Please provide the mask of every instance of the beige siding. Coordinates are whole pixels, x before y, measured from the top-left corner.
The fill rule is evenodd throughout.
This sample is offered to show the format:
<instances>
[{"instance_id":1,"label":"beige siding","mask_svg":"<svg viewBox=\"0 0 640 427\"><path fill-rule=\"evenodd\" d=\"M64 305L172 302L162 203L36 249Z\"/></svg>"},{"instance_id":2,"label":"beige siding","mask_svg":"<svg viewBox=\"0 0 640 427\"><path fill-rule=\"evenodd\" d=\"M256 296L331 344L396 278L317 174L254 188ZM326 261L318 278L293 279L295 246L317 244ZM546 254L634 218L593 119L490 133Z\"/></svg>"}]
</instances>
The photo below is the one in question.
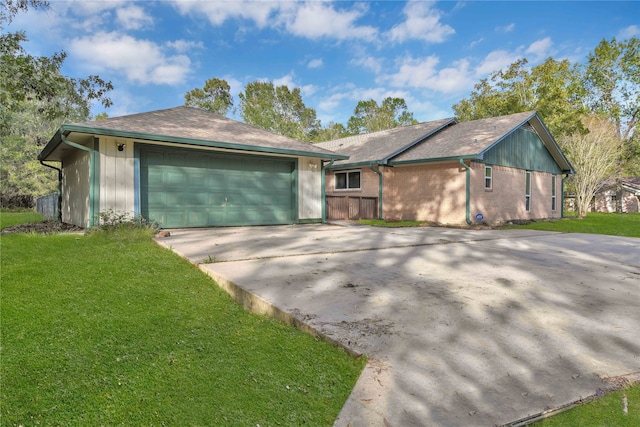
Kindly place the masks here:
<instances>
[{"instance_id":1,"label":"beige siding","mask_svg":"<svg viewBox=\"0 0 640 427\"><path fill-rule=\"evenodd\" d=\"M63 159L62 190L62 221L66 223L73 224L82 227L89 227L90 212L89 202L90 188L90 156L87 152L75 149L70 151L68 156Z\"/></svg>"},{"instance_id":2,"label":"beige siding","mask_svg":"<svg viewBox=\"0 0 640 427\"><path fill-rule=\"evenodd\" d=\"M134 185L134 142L130 140L105 137L101 137L99 142L100 158L100 211L102 212L110 210L122 214L134 215L134 196L135 192ZM123 151L118 151L118 144L124 144Z\"/></svg>"},{"instance_id":3,"label":"beige siding","mask_svg":"<svg viewBox=\"0 0 640 427\"><path fill-rule=\"evenodd\" d=\"M320 219L322 216L322 203L321 180L322 166L320 159L302 157L298 159L298 211L299 219Z\"/></svg>"}]
</instances>

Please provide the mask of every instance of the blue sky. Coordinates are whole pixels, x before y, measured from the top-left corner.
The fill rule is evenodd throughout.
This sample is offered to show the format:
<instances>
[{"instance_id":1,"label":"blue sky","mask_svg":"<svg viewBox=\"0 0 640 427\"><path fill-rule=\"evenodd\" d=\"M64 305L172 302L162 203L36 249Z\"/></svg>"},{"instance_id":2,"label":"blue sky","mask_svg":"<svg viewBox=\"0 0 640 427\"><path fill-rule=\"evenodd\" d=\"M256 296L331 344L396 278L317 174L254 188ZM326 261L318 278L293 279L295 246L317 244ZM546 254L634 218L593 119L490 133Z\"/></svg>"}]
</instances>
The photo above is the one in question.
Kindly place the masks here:
<instances>
[{"instance_id":1,"label":"blue sky","mask_svg":"<svg viewBox=\"0 0 640 427\"><path fill-rule=\"evenodd\" d=\"M203 86L207 78L218 77L229 81L236 105L244 84L256 80L267 80L300 88L306 105L315 109L323 124L333 121L345 124L359 100L374 99L379 102L387 96L403 97L419 122L453 116L451 106L468 95L477 81L523 57L533 66L550 57L580 62L602 39L640 37L640 2L556 1L442 1L325 2L315 1L152 1L86 0L70 1L50 0L51 8L43 11L31 10L16 17L9 30L24 29L30 41L25 46L31 54L48 56L63 49L68 55L63 71L67 76L80 77L96 74L113 83L116 89L110 94L115 105L106 111L110 117L183 105L186 91ZM105 111L99 106L95 106L94 113Z\"/></svg>"}]
</instances>

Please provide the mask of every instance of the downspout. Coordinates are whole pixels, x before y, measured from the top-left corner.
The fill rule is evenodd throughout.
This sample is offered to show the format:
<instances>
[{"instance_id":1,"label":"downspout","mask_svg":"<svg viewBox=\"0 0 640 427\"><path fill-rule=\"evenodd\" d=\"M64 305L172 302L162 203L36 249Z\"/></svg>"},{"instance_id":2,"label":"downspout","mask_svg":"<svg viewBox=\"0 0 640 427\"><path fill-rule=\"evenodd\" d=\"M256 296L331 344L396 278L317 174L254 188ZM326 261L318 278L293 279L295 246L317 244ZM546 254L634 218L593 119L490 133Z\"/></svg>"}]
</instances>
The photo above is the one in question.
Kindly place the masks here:
<instances>
[{"instance_id":1,"label":"downspout","mask_svg":"<svg viewBox=\"0 0 640 427\"><path fill-rule=\"evenodd\" d=\"M61 136L61 141L66 144L72 147L89 153L90 164L89 165L89 184L89 225L88 223L89 228L93 227L94 223L94 218L95 214L94 210L94 202L95 196L94 192L95 172L95 151L89 148L73 142L68 141L63 133Z\"/></svg>"},{"instance_id":2,"label":"downspout","mask_svg":"<svg viewBox=\"0 0 640 427\"><path fill-rule=\"evenodd\" d=\"M335 160L333 157L328 164L323 163L321 170L321 190L322 216L321 220L323 224L326 224L326 191L325 187L326 183L325 172L327 168L332 166Z\"/></svg>"},{"instance_id":3,"label":"downspout","mask_svg":"<svg viewBox=\"0 0 640 427\"><path fill-rule=\"evenodd\" d=\"M369 168L379 176L379 194L378 219L381 220L383 219L383 176L382 172L378 169L374 169L373 165L375 164L372 161L369 165Z\"/></svg>"},{"instance_id":4,"label":"downspout","mask_svg":"<svg viewBox=\"0 0 640 427\"><path fill-rule=\"evenodd\" d=\"M460 158L459 161L460 165L466 169L466 200L465 219L467 224L469 225L473 224L470 218L470 167L464 163L464 159Z\"/></svg>"},{"instance_id":5,"label":"downspout","mask_svg":"<svg viewBox=\"0 0 640 427\"><path fill-rule=\"evenodd\" d=\"M565 191L564 193L565 185L565 180L569 179L567 178L571 175L567 174L561 179L561 218L565 218L564 199Z\"/></svg>"},{"instance_id":6,"label":"downspout","mask_svg":"<svg viewBox=\"0 0 640 427\"><path fill-rule=\"evenodd\" d=\"M62 194L62 170L59 168L44 163L43 160L39 160L40 164L46 167L56 170L58 173L58 189L57 212L57 220L61 222L62 220L61 206Z\"/></svg>"}]
</instances>

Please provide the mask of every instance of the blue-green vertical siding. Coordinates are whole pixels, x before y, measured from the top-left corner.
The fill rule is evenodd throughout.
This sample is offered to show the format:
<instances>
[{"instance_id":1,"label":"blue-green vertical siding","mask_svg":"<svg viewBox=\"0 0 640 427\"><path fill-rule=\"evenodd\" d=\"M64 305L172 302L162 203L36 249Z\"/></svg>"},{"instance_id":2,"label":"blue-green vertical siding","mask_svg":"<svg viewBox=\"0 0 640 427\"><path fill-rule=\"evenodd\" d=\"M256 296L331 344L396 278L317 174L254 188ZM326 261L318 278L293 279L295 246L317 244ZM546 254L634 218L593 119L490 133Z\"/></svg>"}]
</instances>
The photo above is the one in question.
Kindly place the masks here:
<instances>
[{"instance_id":1,"label":"blue-green vertical siding","mask_svg":"<svg viewBox=\"0 0 640 427\"><path fill-rule=\"evenodd\" d=\"M483 157L485 164L490 165L497 165L529 170L560 174L562 171L534 130L527 125L523 125L488 150Z\"/></svg>"}]
</instances>

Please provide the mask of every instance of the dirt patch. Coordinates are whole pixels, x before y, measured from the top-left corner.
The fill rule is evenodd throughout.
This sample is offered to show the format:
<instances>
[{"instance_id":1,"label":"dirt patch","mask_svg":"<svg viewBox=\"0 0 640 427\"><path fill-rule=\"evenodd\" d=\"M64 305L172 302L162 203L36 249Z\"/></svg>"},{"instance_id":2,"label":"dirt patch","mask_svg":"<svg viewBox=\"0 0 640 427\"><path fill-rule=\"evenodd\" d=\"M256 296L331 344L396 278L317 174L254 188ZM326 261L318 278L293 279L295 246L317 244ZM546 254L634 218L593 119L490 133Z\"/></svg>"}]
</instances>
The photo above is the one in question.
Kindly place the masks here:
<instances>
[{"instance_id":1,"label":"dirt patch","mask_svg":"<svg viewBox=\"0 0 640 427\"><path fill-rule=\"evenodd\" d=\"M23 224L16 225L7 227L1 230L0 234L28 233L47 234L53 234L67 232L81 232L85 229L74 225L56 221L43 221L43 222Z\"/></svg>"}]
</instances>

